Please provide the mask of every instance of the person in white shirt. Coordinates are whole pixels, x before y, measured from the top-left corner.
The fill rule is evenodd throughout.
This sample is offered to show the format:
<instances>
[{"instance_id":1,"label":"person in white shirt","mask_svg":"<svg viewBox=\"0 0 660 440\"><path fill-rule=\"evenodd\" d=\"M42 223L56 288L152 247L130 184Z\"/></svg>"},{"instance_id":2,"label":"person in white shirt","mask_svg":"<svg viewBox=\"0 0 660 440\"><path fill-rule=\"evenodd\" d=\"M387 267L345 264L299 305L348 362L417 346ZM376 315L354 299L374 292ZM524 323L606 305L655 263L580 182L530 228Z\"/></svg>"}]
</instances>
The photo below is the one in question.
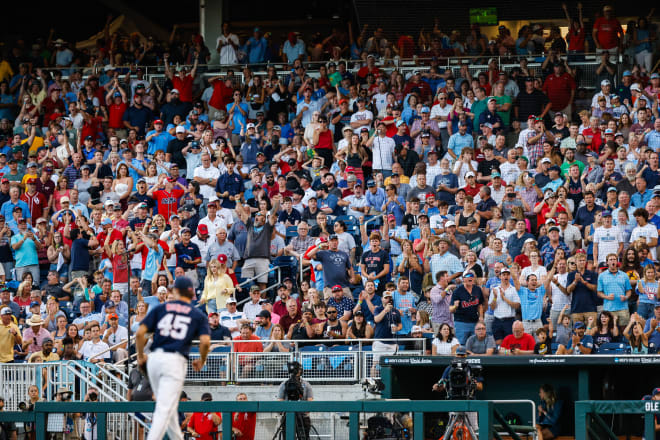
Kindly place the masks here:
<instances>
[{"instance_id":1,"label":"person in white shirt","mask_svg":"<svg viewBox=\"0 0 660 440\"><path fill-rule=\"evenodd\" d=\"M108 344L102 341L100 336L101 332L99 324L95 323L90 328L91 335L92 339L84 342L79 351L79 355L87 362L96 363L110 360L111 355ZM103 355L95 356L101 352L105 352Z\"/></svg>"},{"instance_id":2,"label":"person in white shirt","mask_svg":"<svg viewBox=\"0 0 660 440\"><path fill-rule=\"evenodd\" d=\"M378 92L373 95L372 98L377 110L379 115L384 114L386 109L388 105L388 95L394 96L392 93L387 91L387 85L383 79L379 78L377 81L378 85Z\"/></svg>"},{"instance_id":3,"label":"person in white shirt","mask_svg":"<svg viewBox=\"0 0 660 440\"><path fill-rule=\"evenodd\" d=\"M245 323L250 323L243 312L238 312L236 298L231 297L226 300L226 310L223 310L220 314L220 323L231 331L233 339L240 335L240 326Z\"/></svg>"},{"instance_id":4,"label":"person in white shirt","mask_svg":"<svg viewBox=\"0 0 660 440\"><path fill-rule=\"evenodd\" d=\"M555 261L550 272L547 274L550 279L551 295L552 304L551 308L549 321L552 323L552 327L556 328L558 317L567 304L569 308L572 300L572 295L566 288L567 285L568 267L566 259L555 260Z\"/></svg>"},{"instance_id":5,"label":"person in white shirt","mask_svg":"<svg viewBox=\"0 0 660 440\"><path fill-rule=\"evenodd\" d=\"M253 322L257 316L262 310L262 306L260 303L261 297L259 287L254 284L250 289L250 301L244 304L243 309L243 313L248 320Z\"/></svg>"},{"instance_id":6,"label":"person in white shirt","mask_svg":"<svg viewBox=\"0 0 660 440\"><path fill-rule=\"evenodd\" d=\"M494 320L492 325L493 335L497 344L500 345L505 336L512 333L512 326L516 315L516 311L520 309L520 299L516 289L511 283L511 273L508 267L503 267L500 272L500 285L491 288L488 301L490 307L493 311Z\"/></svg>"},{"instance_id":7,"label":"person in white shirt","mask_svg":"<svg viewBox=\"0 0 660 440\"><path fill-rule=\"evenodd\" d=\"M372 149L373 152L372 167L374 175L381 172L385 178L389 177L392 173L393 158L396 144L393 139L386 136L386 128L384 123L380 122L377 127L376 133L367 141L366 146Z\"/></svg>"},{"instance_id":8,"label":"person in white shirt","mask_svg":"<svg viewBox=\"0 0 660 440\"><path fill-rule=\"evenodd\" d=\"M632 231L630 239L630 244L640 239L644 240L649 248L652 260L657 260L656 247L658 244L658 231L655 225L648 223L648 219L649 215L647 210L643 208L637 208L633 214L638 225Z\"/></svg>"},{"instance_id":9,"label":"person in white shirt","mask_svg":"<svg viewBox=\"0 0 660 440\"><path fill-rule=\"evenodd\" d=\"M438 103L431 108L430 119L437 121L441 136L443 150L446 150L449 138L448 127L447 129L448 121L448 117L453 107L447 103L448 97L445 92L439 92L437 96Z\"/></svg>"},{"instance_id":10,"label":"person in white shirt","mask_svg":"<svg viewBox=\"0 0 660 440\"><path fill-rule=\"evenodd\" d=\"M577 249L582 247L582 236L580 230L576 226L569 223L568 220L568 214L565 212L560 212L558 215L558 226L560 230L560 236L568 247L571 253L572 253Z\"/></svg>"},{"instance_id":11,"label":"person in white shirt","mask_svg":"<svg viewBox=\"0 0 660 440\"><path fill-rule=\"evenodd\" d=\"M112 357L113 362L117 362L127 358L128 356L127 343L117 346L119 344L123 341L128 341L128 333L127 328L119 325L118 323L119 319L117 313L112 313L108 316L109 326L106 330L102 341L107 344L111 349Z\"/></svg>"},{"instance_id":12,"label":"person in white shirt","mask_svg":"<svg viewBox=\"0 0 660 440\"><path fill-rule=\"evenodd\" d=\"M362 184L358 182L353 187L354 194L344 198L337 203L341 206L347 206L347 214L359 218L364 215L368 213L370 208L367 201Z\"/></svg>"},{"instance_id":13,"label":"person in white shirt","mask_svg":"<svg viewBox=\"0 0 660 440\"><path fill-rule=\"evenodd\" d=\"M517 153L515 149L512 149L507 152L507 158L506 162L501 163L499 168L500 168L501 177L507 184L511 183L511 184L515 183L517 179L521 172L516 160L517 158Z\"/></svg>"},{"instance_id":14,"label":"person in white shirt","mask_svg":"<svg viewBox=\"0 0 660 440\"><path fill-rule=\"evenodd\" d=\"M198 182L200 186L200 195L207 201L216 196L215 188L217 180L220 175L219 169L212 165L211 156L207 153L203 153L201 157L202 165L195 168L193 175L194 180Z\"/></svg>"},{"instance_id":15,"label":"person in white shirt","mask_svg":"<svg viewBox=\"0 0 660 440\"><path fill-rule=\"evenodd\" d=\"M215 236L216 230L221 228L228 230L230 229L231 223L228 227L226 220L218 215L218 201L211 199L207 205L207 215L199 221L199 225L204 225L207 227L209 235Z\"/></svg>"},{"instance_id":16,"label":"person in white shirt","mask_svg":"<svg viewBox=\"0 0 660 440\"><path fill-rule=\"evenodd\" d=\"M374 117L372 112L366 109L366 101L364 97L358 97L356 101L358 107L358 111L351 116L350 125L353 130L354 134L359 135L363 126L371 130L371 125L373 121Z\"/></svg>"},{"instance_id":17,"label":"person in white shirt","mask_svg":"<svg viewBox=\"0 0 660 440\"><path fill-rule=\"evenodd\" d=\"M222 26L223 29L222 34L218 38L216 44L216 50L219 54L219 64L224 65L233 65L238 63L236 52L239 46L239 39L237 35L230 32L229 23L224 22Z\"/></svg>"},{"instance_id":18,"label":"person in white shirt","mask_svg":"<svg viewBox=\"0 0 660 440\"><path fill-rule=\"evenodd\" d=\"M603 226L596 228L593 237L594 244L593 251L594 267L597 267L600 262L605 262L608 254L613 253L617 255L620 255L623 249L623 239L620 230L612 226L612 215L610 211L603 211L602 216Z\"/></svg>"}]
</instances>

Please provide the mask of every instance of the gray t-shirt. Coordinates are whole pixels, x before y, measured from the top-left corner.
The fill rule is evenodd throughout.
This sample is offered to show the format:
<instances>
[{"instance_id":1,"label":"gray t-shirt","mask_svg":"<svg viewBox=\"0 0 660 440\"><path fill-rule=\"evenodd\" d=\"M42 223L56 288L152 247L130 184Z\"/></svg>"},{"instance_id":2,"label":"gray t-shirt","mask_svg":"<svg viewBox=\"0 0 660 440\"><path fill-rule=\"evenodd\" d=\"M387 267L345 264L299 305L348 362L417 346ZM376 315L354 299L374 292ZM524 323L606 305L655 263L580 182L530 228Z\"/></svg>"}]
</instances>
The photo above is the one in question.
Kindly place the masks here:
<instances>
[{"instance_id":1,"label":"gray t-shirt","mask_svg":"<svg viewBox=\"0 0 660 440\"><path fill-rule=\"evenodd\" d=\"M247 226L247 241L245 251L245 258L266 258L270 259L270 245L273 227L268 221L257 231L254 227L254 218L249 218Z\"/></svg>"},{"instance_id":2,"label":"gray t-shirt","mask_svg":"<svg viewBox=\"0 0 660 440\"><path fill-rule=\"evenodd\" d=\"M466 343L466 349L470 352L477 354L486 354L487 349L497 347L493 336L487 335L485 339L479 340L476 335L471 335L468 339Z\"/></svg>"},{"instance_id":3,"label":"gray t-shirt","mask_svg":"<svg viewBox=\"0 0 660 440\"><path fill-rule=\"evenodd\" d=\"M331 287L335 285L339 285L343 287L347 287L350 285L348 277L348 272L351 266L350 262L350 258L348 254L342 251L335 252L327 250L317 252L317 253L314 259L322 263L323 267L323 273L324 287Z\"/></svg>"}]
</instances>

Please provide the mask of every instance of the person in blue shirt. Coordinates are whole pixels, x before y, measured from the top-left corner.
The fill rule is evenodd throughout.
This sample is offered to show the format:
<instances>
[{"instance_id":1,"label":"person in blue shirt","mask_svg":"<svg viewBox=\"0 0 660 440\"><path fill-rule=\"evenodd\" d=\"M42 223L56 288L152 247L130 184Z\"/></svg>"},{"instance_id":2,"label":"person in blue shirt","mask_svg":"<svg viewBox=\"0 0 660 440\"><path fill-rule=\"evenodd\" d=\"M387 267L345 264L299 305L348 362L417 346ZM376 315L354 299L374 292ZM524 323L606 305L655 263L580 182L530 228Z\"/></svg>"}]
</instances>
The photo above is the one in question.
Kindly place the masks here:
<instances>
[{"instance_id":1,"label":"person in blue shirt","mask_svg":"<svg viewBox=\"0 0 660 440\"><path fill-rule=\"evenodd\" d=\"M560 433L561 424L560 423L560 417L562 413L563 406L563 402L557 398L554 388L549 384L543 384L539 391L539 396L541 401L538 407L539 413L539 417L537 420L537 433L539 439L549 439L556 438Z\"/></svg>"},{"instance_id":2,"label":"person in blue shirt","mask_svg":"<svg viewBox=\"0 0 660 440\"><path fill-rule=\"evenodd\" d=\"M512 280L520 298L520 307L524 329L526 333L534 335L538 329L543 326L541 319L543 308L543 300L546 294L546 287L539 284L539 279L534 273L530 273L526 278L527 286L521 286L520 279L520 270L512 266ZM546 285L549 283L550 279L548 278Z\"/></svg>"},{"instance_id":3,"label":"person in blue shirt","mask_svg":"<svg viewBox=\"0 0 660 440\"><path fill-rule=\"evenodd\" d=\"M635 187L638 191L631 196L631 205L635 208L645 208L647 203L650 201L653 195L653 191L648 188L646 179L642 176L638 176L635 180Z\"/></svg>"},{"instance_id":4,"label":"person in blue shirt","mask_svg":"<svg viewBox=\"0 0 660 440\"><path fill-rule=\"evenodd\" d=\"M236 163L235 159L231 157L226 159L225 164L227 168L227 172L219 176L215 188L216 194L222 202L222 208L234 209L236 205L236 200L241 200L244 190L244 182L242 177L237 173L234 170Z\"/></svg>"},{"instance_id":5,"label":"person in blue shirt","mask_svg":"<svg viewBox=\"0 0 660 440\"><path fill-rule=\"evenodd\" d=\"M387 201L387 196L382 188L379 188L372 179L368 180L366 185L368 190L365 194L368 206L369 206L375 211L380 212L383 207Z\"/></svg>"},{"instance_id":6,"label":"person in blue shirt","mask_svg":"<svg viewBox=\"0 0 660 440\"><path fill-rule=\"evenodd\" d=\"M408 277L403 274L398 281L398 286L397 290L393 292L393 301L394 307L400 312L402 327L397 334L401 336L409 335L413 325L413 320L412 316L416 315L415 300L415 296L409 291L410 285Z\"/></svg>"},{"instance_id":7,"label":"person in blue shirt","mask_svg":"<svg viewBox=\"0 0 660 440\"><path fill-rule=\"evenodd\" d=\"M578 354L591 354L594 348L592 335L586 334L586 327L584 323L579 321L574 324L574 330L571 336L571 341L568 347L561 344L559 346L556 353L557 355Z\"/></svg>"},{"instance_id":8,"label":"person in blue shirt","mask_svg":"<svg viewBox=\"0 0 660 440\"><path fill-rule=\"evenodd\" d=\"M164 124L162 120L158 119L154 121L154 130L149 131L146 136L145 140L148 144L147 154L154 155L158 151L162 151L167 152L167 146L170 141L175 138L171 134L163 130Z\"/></svg>"},{"instance_id":9,"label":"person in blue shirt","mask_svg":"<svg viewBox=\"0 0 660 440\"><path fill-rule=\"evenodd\" d=\"M654 130L649 132L644 135L644 140L650 149L651 148L654 152L658 152L660 149L660 118L656 118L654 125Z\"/></svg>"},{"instance_id":10,"label":"person in blue shirt","mask_svg":"<svg viewBox=\"0 0 660 440\"><path fill-rule=\"evenodd\" d=\"M259 27L255 27L253 35L245 44L245 51L248 56L248 64L256 64L265 62L268 43L266 39L262 35Z\"/></svg>"},{"instance_id":11,"label":"person in blue shirt","mask_svg":"<svg viewBox=\"0 0 660 440\"><path fill-rule=\"evenodd\" d=\"M317 190L318 200L317 198L318 206L319 210L329 215L337 215L338 200L336 196L328 192L328 188L325 184L321 184Z\"/></svg>"},{"instance_id":12,"label":"person in blue shirt","mask_svg":"<svg viewBox=\"0 0 660 440\"><path fill-rule=\"evenodd\" d=\"M146 235L141 231L136 233L137 237L143 241L144 245L148 247L148 251L144 268L141 275L141 286L143 292L147 293L146 297L152 292L151 283L154 276L159 270L164 256L164 251L158 242L158 237L152 233Z\"/></svg>"},{"instance_id":13,"label":"person in blue shirt","mask_svg":"<svg viewBox=\"0 0 660 440\"><path fill-rule=\"evenodd\" d=\"M13 215L14 208L17 207L21 208L21 212L23 217L30 219L31 215L29 207L26 202L19 199L19 194L20 192L18 187L12 187L9 191L10 200L6 201L0 209L0 213L7 219L11 219Z\"/></svg>"},{"instance_id":14,"label":"person in blue shirt","mask_svg":"<svg viewBox=\"0 0 660 440\"><path fill-rule=\"evenodd\" d=\"M146 127L154 118L152 110L144 106L142 100L142 95L136 93L133 98L133 104L124 113L123 118L124 126L129 130L134 128L139 136L144 136L146 131Z\"/></svg>"},{"instance_id":15,"label":"person in blue shirt","mask_svg":"<svg viewBox=\"0 0 660 440\"><path fill-rule=\"evenodd\" d=\"M226 105L226 110L230 118L232 118L233 126L232 135L235 135L237 139L243 130L247 130L246 124L249 111L248 103L242 102L242 93L238 90L233 91L233 102ZM235 138L232 138L232 142L236 143Z\"/></svg>"},{"instance_id":16,"label":"person in blue shirt","mask_svg":"<svg viewBox=\"0 0 660 440\"><path fill-rule=\"evenodd\" d=\"M618 317L619 325L626 326L630 317L628 309L628 300L632 294L632 287L629 278L626 273L618 270L618 258L616 254L612 253L606 256L607 270L599 275L597 291L598 297L603 298L603 310L611 312L614 316Z\"/></svg>"},{"instance_id":17,"label":"person in blue shirt","mask_svg":"<svg viewBox=\"0 0 660 440\"><path fill-rule=\"evenodd\" d=\"M459 132L452 134L449 140L448 145L448 153L454 160L458 159L463 148L468 147L472 148L474 145L474 141L472 135L467 134L467 121L461 121L458 125Z\"/></svg>"},{"instance_id":18,"label":"person in blue shirt","mask_svg":"<svg viewBox=\"0 0 660 440\"><path fill-rule=\"evenodd\" d=\"M382 306L375 307L373 311L375 324L374 335L374 342L372 348L373 352L383 352L383 354L395 354L397 347L397 343L393 340L402 327L401 314L394 306L391 292L385 291L382 297ZM373 374L377 373L380 355L374 354L371 372Z\"/></svg>"}]
</instances>

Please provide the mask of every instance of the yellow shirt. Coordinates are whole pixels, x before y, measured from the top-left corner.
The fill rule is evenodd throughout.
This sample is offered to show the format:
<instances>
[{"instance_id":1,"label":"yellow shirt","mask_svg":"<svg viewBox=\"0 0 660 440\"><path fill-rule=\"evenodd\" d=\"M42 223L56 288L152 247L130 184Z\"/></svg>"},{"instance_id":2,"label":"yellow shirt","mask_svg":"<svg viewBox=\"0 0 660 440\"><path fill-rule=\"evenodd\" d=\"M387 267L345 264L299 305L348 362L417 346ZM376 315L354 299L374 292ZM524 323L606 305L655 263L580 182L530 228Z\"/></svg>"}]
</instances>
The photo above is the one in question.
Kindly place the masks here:
<instances>
[{"instance_id":1,"label":"yellow shirt","mask_svg":"<svg viewBox=\"0 0 660 440\"><path fill-rule=\"evenodd\" d=\"M226 300L234 294L235 290L232 279L226 274L224 274L217 278L212 278L207 275L204 284L204 289L202 295L202 299L207 301L215 299L216 303L216 307L218 310L226 307ZM227 289L225 293L223 293L223 289Z\"/></svg>"},{"instance_id":2,"label":"yellow shirt","mask_svg":"<svg viewBox=\"0 0 660 440\"><path fill-rule=\"evenodd\" d=\"M38 148L45 146L44 139L43 137L35 136L35 137L29 149L28 155L34 153L36 153ZM21 142L21 146L22 145L27 143L27 139L26 139Z\"/></svg>"},{"instance_id":3,"label":"yellow shirt","mask_svg":"<svg viewBox=\"0 0 660 440\"><path fill-rule=\"evenodd\" d=\"M410 182L410 178L407 176L403 174L399 174L399 179L400 183L404 183L407 184ZM391 177L387 177L384 181L384 185L389 185L391 182Z\"/></svg>"},{"instance_id":4,"label":"yellow shirt","mask_svg":"<svg viewBox=\"0 0 660 440\"><path fill-rule=\"evenodd\" d=\"M34 353L29 356L28 362L32 362L33 357L39 357L41 358L41 362L48 362L59 361L60 359L58 354L54 352L52 352L47 356L43 356L43 351L39 351Z\"/></svg>"},{"instance_id":5,"label":"yellow shirt","mask_svg":"<svg viewBox=\"0 0 660 440\"><path fill-rule=\"evenodd\" d=\"M0 82L5 81L10 81L11 79L14 75L13 71L9 63L5 60L3 60L0 64Z\"/></svg>"},{"instance_id":6,"label":"yellow shirt","mask_svg":"<svg viewBox=\"0 0 660 440\"><path fill-rule=\"evenodd\" d=\"M22 180L22 184L25 185L28 179L33 178L38 179L36 178L40 177L35 174L25 174Z\"/></svg>"},{"instance_id":7,"label":"yellow shirt","mask_svg":"<svg viewBox=\"0 0 660 440\"><path fill-rule=\"evenodd\" d=\"M16 343L15 336L9 330L14 329L17 334L21 334L17 324L11 323L7 326L0 324L0 363L4 363L9 362L14 360L14 352L13 348Z\"/></svg>"}]
</instances>

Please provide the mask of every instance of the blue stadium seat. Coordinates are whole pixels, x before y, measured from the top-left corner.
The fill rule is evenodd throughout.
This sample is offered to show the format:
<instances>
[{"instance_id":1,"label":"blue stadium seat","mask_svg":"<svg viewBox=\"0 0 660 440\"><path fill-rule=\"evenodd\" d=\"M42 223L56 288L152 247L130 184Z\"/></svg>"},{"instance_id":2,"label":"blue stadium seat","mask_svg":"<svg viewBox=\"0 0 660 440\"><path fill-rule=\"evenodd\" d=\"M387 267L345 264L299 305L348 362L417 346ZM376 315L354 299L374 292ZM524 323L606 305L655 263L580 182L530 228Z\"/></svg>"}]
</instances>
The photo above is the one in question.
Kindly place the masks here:
<instances>
[{"instance_id":1,"label":"blue stadium seat","mask_svg":"<svg viewBox=\"0 0 660 440\"><path fill-rule=\"evenodd\" d=\"M220 346L215 348L210 352L213 353L224 353L231 352L231 346Z\"/></svg>"},{"instance_id":2,"label":"blue stadium seat","mask_svg":"<svg viewBox=\"0 0 660 440\"><path fill-rule=\"evenodd\" d=\"M347 227L354 226L359 224L358 220L355 216L351 215L341 215L336 217L334 221L343 221L346 225Z\"/></svg>"},{"instance_id":3,"label":"blue stadium seat","mask_svg":"<svg viewBox=\"0 0 660 440\"><path fill-rule=\"evenodd\" d=\"M560 344L556 342L552 342L551 345L551 354L557 353L556 352Z\"/></svg>"},{"instance_id":4,"label":"blue stadium seat","mask_svg":"<svg viewBox=\"0 0 660 440\"><path fill-rule=\"evenodd\" d=\"M291 240L293 238L298 236L297 227L298 226L288 226L286 229L286 243L288 244Z\"/></svg>"},{"instance_id":5,"label":"blue stadium seat","mask_svg":"<svg viewBox=\"0 0 660 440\"><path fill-rule=\"evenodd\" d=\"M627 344L622 342L617 343L607 343L600 345L598 350L598 354L625 354L629 348Z\"/></svg>"}]
</instances>

